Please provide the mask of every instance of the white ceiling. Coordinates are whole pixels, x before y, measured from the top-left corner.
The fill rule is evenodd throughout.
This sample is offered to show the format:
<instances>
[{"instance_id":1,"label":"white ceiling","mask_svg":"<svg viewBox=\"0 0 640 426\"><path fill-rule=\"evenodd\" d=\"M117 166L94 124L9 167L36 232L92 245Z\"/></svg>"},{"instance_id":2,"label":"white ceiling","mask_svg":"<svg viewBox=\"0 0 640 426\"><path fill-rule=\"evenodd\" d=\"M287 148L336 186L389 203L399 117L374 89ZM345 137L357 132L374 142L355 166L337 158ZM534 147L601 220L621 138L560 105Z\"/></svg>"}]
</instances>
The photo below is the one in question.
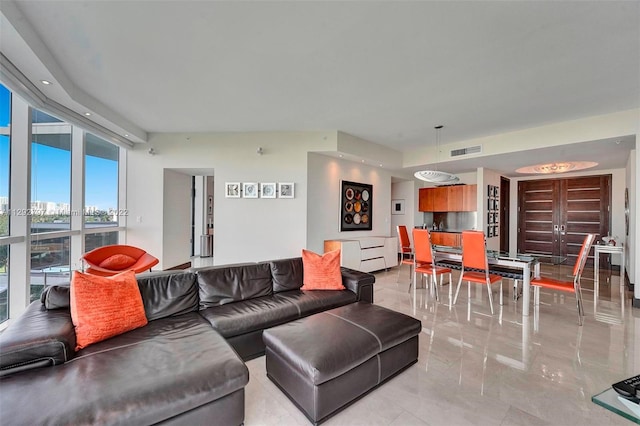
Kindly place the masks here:
<instances>
[{"instance_id":1,"label":"white ceiling","mask_svg":"<svg viewBox=\"0 0 640 426\"><path fill-rule=\"evenodd\" d=\"M442 144L640 107L640 1L529 2L379 1L345 2L181 1L4 1L0 5L4 16L0 49L30 80L53 79L56 85L38 87L49 97L81 113L90 109L97 120L106 117L124 131L144 137L146 132L289 131L338 130L406 152L434 142L434 125L445 124ZM530 164L531 154L484 160L482 166L500 169L510 162ZM611 141L593 142L593 154L583 147L584 156L612 155ZM613 147L627 150L635 144L633 138ZM10 37L9 21L20 37Z\"/></svg>"}]
</instances>

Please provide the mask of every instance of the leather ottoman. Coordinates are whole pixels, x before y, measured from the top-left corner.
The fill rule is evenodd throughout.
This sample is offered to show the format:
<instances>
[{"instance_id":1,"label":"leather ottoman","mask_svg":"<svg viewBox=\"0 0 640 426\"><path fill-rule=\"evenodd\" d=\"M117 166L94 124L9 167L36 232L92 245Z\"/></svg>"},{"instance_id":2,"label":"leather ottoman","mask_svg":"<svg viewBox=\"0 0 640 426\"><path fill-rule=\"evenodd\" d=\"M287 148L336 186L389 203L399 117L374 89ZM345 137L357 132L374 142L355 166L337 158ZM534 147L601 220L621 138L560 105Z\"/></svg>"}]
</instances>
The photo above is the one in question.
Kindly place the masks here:
<instances>
[{"instance_id":1,"label":"leather ottoman","mask_svg":"<svg viewBox=\"0 0 640 426\"><path fill-rule=\"evenodd\" d=\"M375 305L363 302L359 302L330 310L263 331L263 337L266 348L266 367L267 375L298 407L314 424L318 424L383 382L418 361L418 335L421 329L421 322L409 316Z\"/></svg>"}]
</instances>

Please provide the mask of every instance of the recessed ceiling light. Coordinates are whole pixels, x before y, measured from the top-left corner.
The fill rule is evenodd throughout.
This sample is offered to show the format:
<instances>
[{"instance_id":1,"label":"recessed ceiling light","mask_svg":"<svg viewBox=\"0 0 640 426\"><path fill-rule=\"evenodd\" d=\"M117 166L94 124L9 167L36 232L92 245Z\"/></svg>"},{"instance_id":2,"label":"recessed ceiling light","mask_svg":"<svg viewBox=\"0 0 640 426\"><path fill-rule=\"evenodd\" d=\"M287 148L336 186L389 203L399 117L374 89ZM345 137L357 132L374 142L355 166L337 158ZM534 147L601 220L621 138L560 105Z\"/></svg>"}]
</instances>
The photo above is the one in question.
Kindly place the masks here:
<instances>
[{"instance_id":1,"label":"recessed ceiling light","mask_svg":"<svg viewBox=\"0 0 640 426\"><path fill-rule=\"evenodd\" d=\"M365 162L364 158L363 160L361 160L362 163L366 163Z\"/></svg>"},{"instance_id":2,"label":"recessed ceiling light","mask_svg":"<svg viewBox=\"0 0 640 426\"><path fill-rule=\"evenodd\" d=\"M379 164L380 167L383 167L383 164Z\"/></svg>"},{"instance_id":3,"label":"recessed ceiling light","mask_svg":"<svg viewBox=\"0 0 640 426\"><path fill-rule=\"evenodd\" d=\"M40 82L44 85L51 85L52 83L50 81L46 80L40 80Z\"/></svg>"},{"instance_id":4,"label":"recessed ceiling light","mask_svg":"<svg viewBox=\"0 0 640 426\"><path fill-rule=\"evenodd\" d=\"M342 158L344 157L343 154L339 154L339 157Z\"/></svg>"},{"instance_id":5,"label":"recessed ceiling light","mask_svg":"<svg viewBox=\"0 0 640 426\"><path fill-rule=\"evenodd\" d=\"M129 137L129 134L124 134L125 137Z\"/></svg>"},{"instance_id":6,"label":"recessed ceiling light","mask_svg":"<svg viewBox=\"0 0 640 426\"><path fill-rule=\"evenodd\" d=\"M91 113L89 112L85 112L84 115L87 116L91 116Z\"/></svg>"}]
</instances>

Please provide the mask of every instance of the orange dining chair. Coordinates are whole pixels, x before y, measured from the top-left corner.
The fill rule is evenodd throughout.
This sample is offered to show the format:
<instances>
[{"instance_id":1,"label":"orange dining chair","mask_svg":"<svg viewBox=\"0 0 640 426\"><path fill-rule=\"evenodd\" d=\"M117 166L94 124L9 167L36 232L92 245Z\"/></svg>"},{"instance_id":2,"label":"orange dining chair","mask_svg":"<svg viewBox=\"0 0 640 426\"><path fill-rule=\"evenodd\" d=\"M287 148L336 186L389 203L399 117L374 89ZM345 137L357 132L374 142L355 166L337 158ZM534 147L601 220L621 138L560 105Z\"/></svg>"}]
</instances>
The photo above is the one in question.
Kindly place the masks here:
<instances>
[{"instance_id":1,"label":"orange dining chair","mask_svg":"<svg viewBox=\"0 0 640 426\"><path fill-rule=\"evenodd\" d=\"M436 266L434 260L429 230L427 229L413 229L413 238L415 251L414 254L414 270L413 285L416 286L417 274L420 273L429 277L429 282L432 283L435 289L436 300L438 300L437 277L440 276L440 284L442 287L442 276L449 273L449 296L451 299L452 274L452 270L447 267Z\"/></svg>"},{"instance_id":2,"label":"orange dining chair","mask_svg":"<svg viewBox=\"0 0 640 426\"><path fill-rule=\"evenodd\" d=\"M563 281L548 277L541 277L532 279L530 283L534 290L534 305L539 305L540 297L540 287L556 290L575 293L577 302L578 317L580 327L583 324L584 310L581 291L580 279L588 257L589 252L597 234L587 234L585 237L575 264L573 270L573 281Z\"/></svg>"},{"instance_id":3,"label":"orange dining chair","mask_svg":"<svg viewBox=\"0 0 640 426\"><path fill-rule=\"evenodd\" d=\"M399 239L401 250L401 263L398 268L397 282L399 282L401 265L405 264L410 266L409 274L409 291L411 290L412 280L413 273L412 273L414 262L414 254L409 237L407 229L405 225L398 225L397 228L398 239Z\"/></svg>"},{"instance_id":4,"label":"orange dining chair","mask_svg":"<svg viewBox=\"0 0 640 426\"><path fill-rule=\"evenodd\" d=\"M502 284L502 276L489 273L488 263L486 249L486 240L483 231L462 231L462 268L453 303L456 303L462 281L466 279L468 286L468 296L470 301L470 283L486 284L489 296L490 309L492 314L494 313L492 298L491 284L500 281L500 305L503 305Z\"/></svg>"},{"instance_id":5,"label":"orange dining chair","mask_svg":"<svg viewBox=\"0 0 640 426\"><path fill-rule=\"evenodd\" d=\"M87 267L85 272L89 274L104 276L111 276L124 271L130 270L134 270L136 274L149 270L154 266L159 263L159 260L142 249L133 246L125 245L108 245L99 247L84 254L82 258Z\"/></svg>"}]
</instances>

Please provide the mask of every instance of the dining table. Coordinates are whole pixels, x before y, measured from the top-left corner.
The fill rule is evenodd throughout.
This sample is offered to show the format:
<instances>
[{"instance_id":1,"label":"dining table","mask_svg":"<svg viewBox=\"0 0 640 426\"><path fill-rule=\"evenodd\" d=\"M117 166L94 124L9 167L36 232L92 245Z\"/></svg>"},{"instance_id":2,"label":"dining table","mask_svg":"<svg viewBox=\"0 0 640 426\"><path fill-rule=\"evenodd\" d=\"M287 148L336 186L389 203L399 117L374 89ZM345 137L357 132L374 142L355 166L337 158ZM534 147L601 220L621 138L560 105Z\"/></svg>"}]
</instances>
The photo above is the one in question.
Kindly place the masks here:
<instances>
[{"instance_id":1,"label":"dining table","mask_svg":"<svg viewBox=\"0 0 640 426\"><path fill-rule=\"evenodd\" d=\"M522 296L523 304L522 313L523 317L529 316L531 299L530 289L531 285L531 276L540 277L540 267L541 263L561 264L567 259L563 257L539 254L517 253L512 255L506 252L494 250L487 250L487 259L489 266L489 272L507 278L521 280L523 284L522 291ZM433 248L435 261L436 265L441 266L449 267L453 269L461 269L462 255L462 249L457 247L434 245Z\"/></svg>"}]
</instances>

